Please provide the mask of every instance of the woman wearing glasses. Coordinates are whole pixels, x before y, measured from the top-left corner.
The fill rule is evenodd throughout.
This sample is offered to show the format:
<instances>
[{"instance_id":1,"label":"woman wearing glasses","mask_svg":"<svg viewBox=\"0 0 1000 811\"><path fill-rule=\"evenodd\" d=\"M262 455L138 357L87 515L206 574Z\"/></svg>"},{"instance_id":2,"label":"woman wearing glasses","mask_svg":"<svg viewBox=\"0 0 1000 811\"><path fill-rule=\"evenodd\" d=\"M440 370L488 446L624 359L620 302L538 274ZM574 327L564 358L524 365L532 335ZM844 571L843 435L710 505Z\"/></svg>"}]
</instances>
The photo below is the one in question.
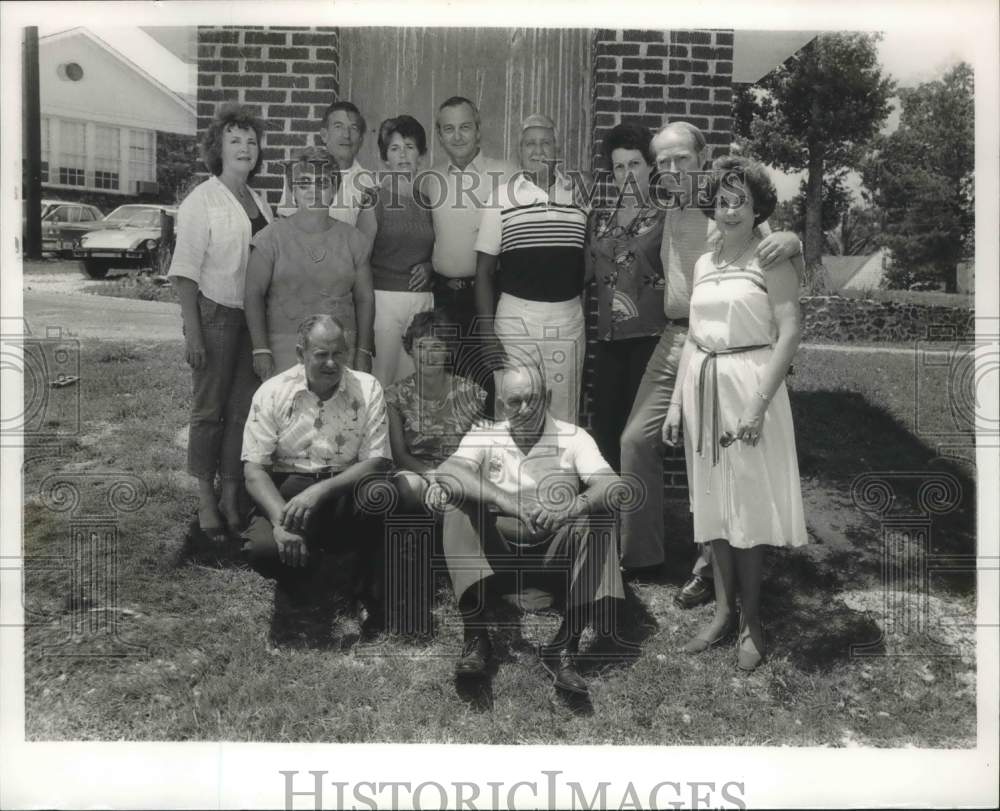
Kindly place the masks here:
<instances>
[{"instance_id":1,"label":"woman wearing glasses","mask_svg":"<svg viewBox=\"0 0 1000 811\"><path fill-rule=\"evenodd\" d=\"M374 300L370 262L371 241L357 229L329 217L329 208L340 175L337 161L322 147L309 147L289 169L297 211L289 217L277 221L255 237L247 270L245 312L253 344L253 367L261 381L298 363L295 350L298 326L306 316L316 314L331 314L344 323L355 370L371 372L373 338Z\"/></svg>"},{"instance_id":2,"label":"woman wearing glasses","mask_svg":"<svg viewBox=\"0 0 1000 811\"><path fill-rule=\"evenodd\" d=\"M650 132L644 127L627 122L613 128L604 140L603 151L612 168L616 195L613 206L593 210L588 229L587 274L595 280L598 305L598 334L594 396L594 435L602 454L616 470L620 470L620 437L647 364L663 330L665 322L663 303L664 276L660 253L665 210L650 201L650 175L654 161L650 149Z\"/></svg>"}]
</instances>

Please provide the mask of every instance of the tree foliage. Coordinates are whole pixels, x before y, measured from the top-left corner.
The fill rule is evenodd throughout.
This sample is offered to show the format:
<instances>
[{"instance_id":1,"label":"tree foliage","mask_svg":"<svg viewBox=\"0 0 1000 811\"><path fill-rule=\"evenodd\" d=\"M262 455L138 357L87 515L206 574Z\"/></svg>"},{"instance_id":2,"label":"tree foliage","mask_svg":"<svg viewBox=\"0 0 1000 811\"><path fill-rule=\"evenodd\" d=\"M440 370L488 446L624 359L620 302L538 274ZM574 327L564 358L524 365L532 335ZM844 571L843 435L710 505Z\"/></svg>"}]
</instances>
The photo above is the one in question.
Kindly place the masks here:
<instances>
[{"instance_id":1,"label":"tree foliage","mask_svg":"<svg viewBox=\"0 0 1000 811\"><path fill-rule=\"evenodd\" d=\"M877 58L878 34L835 33L819 35L751 89L742 88L734 95L734 126L750 154L785 171L807 170L804 219L806 267L813 271L820 265L823 248L823 179L859 164L864 149L888 115L894 86L892 80L882 74Z\"/></svg>"},{"instance_id":2,"label":"tree foliage","mask_svg":"<svg viewBox=\"0 0 1000 811\"><path fill-rule=\"evenodd\" d=\"M882 242L892 250L893 264L887 275L890 286L903 287L932 279L943 281L948 292L956 291L957 263L973 254L975 200L974 195L975 141L974 130L974 78L971 66L963 62L950 69L941 79L900 91L901 115L899 127L893 133L877 138L872 153L862 167L862 178L874 203L884 211L885 229Z\"/></svg>"}]
</instances>

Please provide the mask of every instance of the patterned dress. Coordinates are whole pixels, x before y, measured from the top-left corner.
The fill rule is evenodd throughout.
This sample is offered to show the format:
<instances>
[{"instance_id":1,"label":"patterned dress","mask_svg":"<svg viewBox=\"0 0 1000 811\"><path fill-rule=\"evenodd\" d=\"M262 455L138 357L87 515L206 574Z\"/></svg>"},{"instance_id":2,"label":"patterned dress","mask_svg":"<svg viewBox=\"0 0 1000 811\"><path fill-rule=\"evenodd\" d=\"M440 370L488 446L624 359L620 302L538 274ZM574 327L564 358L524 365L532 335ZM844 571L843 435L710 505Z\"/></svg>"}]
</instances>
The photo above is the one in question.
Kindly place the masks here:
<instances>
[{"instance_id":1,"label":"patterned dress","mask_svg":"<svg viewBox=\"0 0 1000 811\"><path fill-rule=\"evenodd\" d=\"M689 337L697 343L682 384L685 450L696 543L725 538L734 548L749 548L757 545L798 546L807 543L792 418L786 385L782 382L765 411L759 441L755 447L738 440L723 449L718 441L725 432L735 433L744 408L755 398L778 333L763 274L755 260L744 266L717 269L709 252L696 263L691 300ZM745 351L731 351L754 346L763 346Z\"/></svg>"},{"instance_id":2,"label":"patterned dress","mask_svg":"<svg viewBox=\"0 0 1000 811\"><path fill-rule=\"evenodd\" d=\"M470 430L485 401L486 392L474 382L457 375L452 375L450 389L444 401L431 401L420 396L415 375L410 375L385 389L386 404L397 409L402 419L404 436L408 453L425 463L436 466L450 456L458 447L466 433Z\"/></svg>"}]
</instances>

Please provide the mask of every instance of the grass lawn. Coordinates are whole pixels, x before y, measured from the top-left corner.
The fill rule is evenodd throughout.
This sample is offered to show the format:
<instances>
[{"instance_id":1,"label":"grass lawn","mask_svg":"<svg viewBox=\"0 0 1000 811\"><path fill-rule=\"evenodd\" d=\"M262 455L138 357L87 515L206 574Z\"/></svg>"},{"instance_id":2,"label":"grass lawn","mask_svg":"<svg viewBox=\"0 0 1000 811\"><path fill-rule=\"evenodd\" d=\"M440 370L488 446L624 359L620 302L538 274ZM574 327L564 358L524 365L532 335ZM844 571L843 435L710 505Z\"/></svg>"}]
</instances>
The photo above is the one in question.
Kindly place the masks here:
<instances>
[{"instance_id":1,"label":"grass lawn","mask_svg":"<svg viewBox=\"0 0 1000 811\"><path fill-rule=\"evenodd\" d=\"M186 422L190 387L180 343L134 346L95 342L85 345L81 365L82 430L65 434L56 451L51 443L28 445L25 465L26 719L29 740L205 740L272 741L889 746L963 747L975 745L974 581L969 573L933 578L930 594L920 594L906 581L882 589L882 542L879 521L853 504L850 493L855 476L876 471L949 472L962 486L960 508L932 519L932 551L961 556L975 553L974 475L966 464L944 460L915 433L919 417L946 429L951 415L938 380L935 399L915 405L913 360L904 356L800 355L792 383L807 519L815 543L802 550L767 555L764 607L770 658L750 677L737 673L732 647L686 658L676 650L711 614L711 606L684 612L671 603L693 557L686 504L673 503L667 518L672 557L661 578L629 585L617 650L604 646L587 659L592 701L577 705L558 698L526 640L547 638L556 619L536 614L497 635L497 668L489 684L475 691L457 690L451 671L460 646L459 622L446 582L439 580L434 637L421 642L393 636L353 644L342 601L332 599L316 612L296 611L275 600L274 586L238 564L184 543L196 501L175 436ZM68 560L74 531L102 532L90 517L106 513L112 483L141 480L146 497L129 503L126 490L117 494L117 599L111 604L100 578L102 558L93 544L75 581ZM898 477L892 516L914 511L919 503L912 479ZM54 471L74 483L80 498L74 510L56 511L66 493L44 483ZM924 625L883 636L882 630L913 605L921 607ZM897 544L900 556L919 553L911 539ZM48 430L68 429L73 420L49 420ZM851 645L867 645L868 656L851 655ZM70 388L53 390L52 397L75 397ZM99 631L116 624L118 638Z\"/></svg>"}]
</instances>

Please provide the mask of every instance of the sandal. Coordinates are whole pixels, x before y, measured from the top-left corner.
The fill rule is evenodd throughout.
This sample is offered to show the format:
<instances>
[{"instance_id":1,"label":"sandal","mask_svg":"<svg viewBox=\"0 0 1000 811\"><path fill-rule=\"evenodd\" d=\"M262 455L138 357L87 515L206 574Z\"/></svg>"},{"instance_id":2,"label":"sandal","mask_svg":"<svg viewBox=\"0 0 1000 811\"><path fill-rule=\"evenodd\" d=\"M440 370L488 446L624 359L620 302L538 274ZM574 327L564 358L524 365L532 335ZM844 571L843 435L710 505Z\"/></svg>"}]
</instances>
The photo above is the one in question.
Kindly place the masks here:
<instances>
[{"instance_id":1,"label":"sandal","mask_svg":"<svg viewBox=\"0 0 1000 811\"><path fill-rule=\"evenodd\" d=\"M735 624L730 623L715 639L710 640L698 635L695 636L682 646L681 652L688 654L698 654L717 646L727 641L731 636L736 628Z\"/></svg>"},{"instance_id":2,"label":"sandal","mask_svg":"<svg viewBox=\"0 0 1000 811\"><path fill-rule=\"evenodd\" d=\"M737 669L746 672L752 672L764 661L764 646L763 642L764 632L763 623L761 627L761 635L762 639L761 650L758 650L747 627L743 625L741 620L741 626L737 646ZM746 647L744 643L750 641L750 648Z\"/></svg>"}]
</instances>

